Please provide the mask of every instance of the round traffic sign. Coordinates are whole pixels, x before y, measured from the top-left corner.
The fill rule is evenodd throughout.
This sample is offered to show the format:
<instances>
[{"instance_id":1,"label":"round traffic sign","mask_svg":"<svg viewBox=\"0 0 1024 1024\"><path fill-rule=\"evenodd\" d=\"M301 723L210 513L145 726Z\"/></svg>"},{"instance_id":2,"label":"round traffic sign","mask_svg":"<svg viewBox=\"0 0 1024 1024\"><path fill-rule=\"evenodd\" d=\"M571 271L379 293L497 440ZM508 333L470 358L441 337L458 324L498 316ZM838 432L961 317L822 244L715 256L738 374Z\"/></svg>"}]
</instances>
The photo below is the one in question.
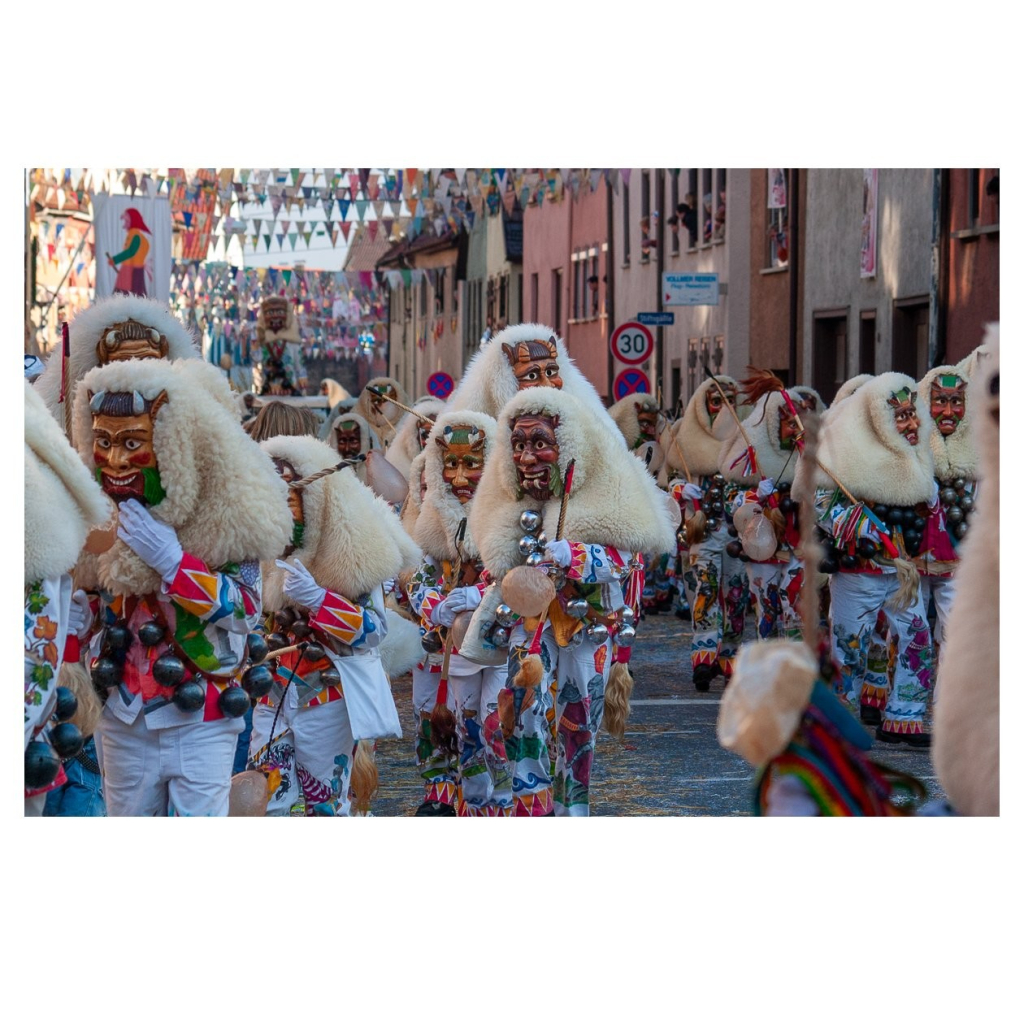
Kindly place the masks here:
<instances>
[{"instance_id":1,"label":"round traffic sign","mask_svg":"<svg viewBox=\"0 0 1024 1024\"><path fill-rule=\"evenodd\" d=\"M439 399L446 400L453 390L454 384L453 378L448 374L442 371L437 371L428 378L426 385L429 394Z\"/></svg>"},{"instance_id":2,"label":"round traffic sign","mask_svg":"<svg viewBox=\"0 0 1024 1024\"><path fill-rule=\"evenodd\" d=\"M650 329L634 320L620 325L613 333L610 340L610 345L613 356L623 363L637 365L649 359L653 351L654 341Z\"/></svg>"},{"instance_id":3,"label":"round traffic sign","mask_svg":"<svg viewBox=\"0 0 1024 1024\"><path fill-rule=\"evenodd\" d=\"M617 375L613 384L613 392L616 400L620 400L631 394L642 393L650 393L650 381L646 374L638 369L633 368L624 370Z\"/></svg>"}]
</instances>

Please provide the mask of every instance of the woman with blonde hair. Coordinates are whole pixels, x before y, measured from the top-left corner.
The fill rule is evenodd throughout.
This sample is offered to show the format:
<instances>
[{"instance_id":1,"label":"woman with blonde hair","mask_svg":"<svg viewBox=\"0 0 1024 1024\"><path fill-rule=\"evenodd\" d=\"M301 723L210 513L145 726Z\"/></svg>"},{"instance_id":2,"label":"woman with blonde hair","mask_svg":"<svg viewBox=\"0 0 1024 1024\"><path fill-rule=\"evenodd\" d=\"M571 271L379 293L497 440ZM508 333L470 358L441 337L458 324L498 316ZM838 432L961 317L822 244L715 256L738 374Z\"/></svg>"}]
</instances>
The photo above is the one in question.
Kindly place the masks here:
<instances>
[{"instance_id":1,"label":"woman with blonde hair","mask_svg":"<svg viewBox=\"0 0 1024 1024\"><path fill-rule=\"evenodd\" d=\"M317 436L319 425L315 415L307 409L276 401L263 404L255 418L244 425L253 441L259 442L278 436Z\"/></svg>"}]
</instances>

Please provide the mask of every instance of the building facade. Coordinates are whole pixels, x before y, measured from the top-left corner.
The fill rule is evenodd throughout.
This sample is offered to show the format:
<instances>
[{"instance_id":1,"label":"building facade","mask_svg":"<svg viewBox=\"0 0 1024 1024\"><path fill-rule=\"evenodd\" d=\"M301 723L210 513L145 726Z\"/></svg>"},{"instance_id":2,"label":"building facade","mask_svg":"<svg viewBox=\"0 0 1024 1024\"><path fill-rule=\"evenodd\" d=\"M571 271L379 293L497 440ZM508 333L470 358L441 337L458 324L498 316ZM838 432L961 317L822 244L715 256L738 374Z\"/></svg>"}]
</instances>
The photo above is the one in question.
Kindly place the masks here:
<instances>
[{"instance_id":1,"label":"building facade","mask_svg":"<svg viewBox=\"0 0 1024 1024\"><path fill-rule=\"evenodd\" d=\"M616 262L613 329L645 312L674 314L673 325L650 328L656 341L651 359L641 365L664 408L682 407L705 378L705 363L711 371L741 376L750 358L750 271L751 171L746 169L684 169L636 168L620 171L612 206L612 248ZM664 274L718 275L718 299L715 305L672 305L661 287ZM612 369L613 381L629 366L615 359Z\"/></svg>"}]
</instances>

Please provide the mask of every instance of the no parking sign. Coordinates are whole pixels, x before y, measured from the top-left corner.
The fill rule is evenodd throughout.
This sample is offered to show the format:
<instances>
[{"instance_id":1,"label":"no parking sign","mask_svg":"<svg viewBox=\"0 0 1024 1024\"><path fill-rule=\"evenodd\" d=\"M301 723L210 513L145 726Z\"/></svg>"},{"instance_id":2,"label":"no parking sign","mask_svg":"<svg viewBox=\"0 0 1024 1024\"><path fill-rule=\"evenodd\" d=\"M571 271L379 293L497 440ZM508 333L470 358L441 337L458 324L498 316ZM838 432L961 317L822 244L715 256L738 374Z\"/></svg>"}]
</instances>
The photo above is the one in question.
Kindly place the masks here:
<instances>
[{"instance_id":1,"label":"no parking sign","mask_svg":"<svg viewBox=\"0 0 1024 1024\"><path fill-rule=\"evenodd\" d=\"M454 385L453 378L448 374L442 371L437 371L428 378L426 385L428 393L434 397L443 400L447 400L453 389Z\"/></svg>"},{"instance_id":2,"label":"no parking sign","mask_svg":"<svg viewBox=\"0 0 1024 1024\"><path fill-rule=\"evenodd\" d=\"M613 386L613 391L616 401L620 400L631 394L643 393L650 394L650 381L646 374L639 369L631 368L622 371L615 379Z\"/></svg>"}]
</instances>

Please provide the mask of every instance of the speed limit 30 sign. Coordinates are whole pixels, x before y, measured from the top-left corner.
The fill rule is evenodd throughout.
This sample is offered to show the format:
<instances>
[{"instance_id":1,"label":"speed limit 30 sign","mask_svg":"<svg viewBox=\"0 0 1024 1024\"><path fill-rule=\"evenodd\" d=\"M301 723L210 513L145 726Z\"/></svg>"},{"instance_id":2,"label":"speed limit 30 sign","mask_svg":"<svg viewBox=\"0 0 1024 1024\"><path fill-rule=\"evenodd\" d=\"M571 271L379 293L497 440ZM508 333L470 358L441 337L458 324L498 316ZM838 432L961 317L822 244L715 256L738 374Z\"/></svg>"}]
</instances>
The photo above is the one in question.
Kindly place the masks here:
<instances>
[{"instance_id":1,"label":"speed limit 30 sign","mask_svg":"<svg viewBox=\"0 0 1024 1024\"><path fill-rule=\"evenodd\" d=\"M613 356L621 362L630 365L639 365L651 357L654 345L654 339L649 329L638 322L627 322L617 327L610 339L610 345Z\"/></svg>"}]
</instances>

